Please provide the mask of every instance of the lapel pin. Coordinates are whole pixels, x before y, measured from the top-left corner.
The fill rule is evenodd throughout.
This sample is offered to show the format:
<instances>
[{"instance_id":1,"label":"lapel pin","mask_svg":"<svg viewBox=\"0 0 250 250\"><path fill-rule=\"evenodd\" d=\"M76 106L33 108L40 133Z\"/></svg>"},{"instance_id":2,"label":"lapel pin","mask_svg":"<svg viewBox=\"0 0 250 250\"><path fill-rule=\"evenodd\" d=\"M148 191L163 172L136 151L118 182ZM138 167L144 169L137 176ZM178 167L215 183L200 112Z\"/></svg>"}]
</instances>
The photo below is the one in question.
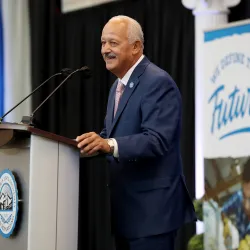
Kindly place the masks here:
<instances>
[{"instance_id":1,"label":"lapel pin","mask_svg":"<svg viewBox=\"0 0 250 250\"><path fill-rule=\"evenodd\" d=\"M129 85L130 88L133 88L134 84L132 81Z\"/></svg>"}]
</instances>

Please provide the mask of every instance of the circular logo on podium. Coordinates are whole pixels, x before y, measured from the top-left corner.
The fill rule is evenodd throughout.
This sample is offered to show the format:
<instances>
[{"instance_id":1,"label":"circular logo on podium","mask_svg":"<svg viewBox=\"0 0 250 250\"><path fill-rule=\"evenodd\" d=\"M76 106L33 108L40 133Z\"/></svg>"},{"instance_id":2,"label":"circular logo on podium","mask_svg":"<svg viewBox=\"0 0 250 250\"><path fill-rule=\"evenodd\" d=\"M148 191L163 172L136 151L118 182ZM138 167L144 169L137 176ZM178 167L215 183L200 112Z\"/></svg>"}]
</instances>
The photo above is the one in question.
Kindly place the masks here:
<instances>
[{"instance_id":1,"label":"circular logo on podium","mask_svg":"<svg viewBox=\"0 0 250 250\"><path fill-rule=\"evenodd\" d=\"M12 234L16 224L18 209L18 192L16 182L14 177L11 171L7 169L1 172L0 173L0 233L4 238L8 238Z\"/></svg>"}]
</instances>

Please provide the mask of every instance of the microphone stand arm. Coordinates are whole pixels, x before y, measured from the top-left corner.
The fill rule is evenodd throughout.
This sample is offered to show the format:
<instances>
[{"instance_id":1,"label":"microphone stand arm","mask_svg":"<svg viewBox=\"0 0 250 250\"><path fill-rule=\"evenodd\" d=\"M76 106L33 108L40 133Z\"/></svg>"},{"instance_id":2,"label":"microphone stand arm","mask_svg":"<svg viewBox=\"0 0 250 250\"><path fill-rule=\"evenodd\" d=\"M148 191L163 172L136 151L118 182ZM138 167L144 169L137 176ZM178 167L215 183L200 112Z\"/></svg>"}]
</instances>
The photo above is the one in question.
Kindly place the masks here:
<instances>
[{"instance_id":1,"label":"microphone stand arm","mask_svg":"<svg viewBox=\"0 0 250 250\"><path fill-rule=\"evenodd\" d=\"M11 112L22 103L28 98L41 88L42 86L52 78L58 75L60 75L63 73L57 73L55 74L46 80L40 85L35 89L27 96L23 99L17 104L6 113L1 117L0 118L0 125L2 122L5 117L6 116Z\"/></svg>"},{"instance_id":2,"label":"microphone stand arm","mask_svg":"<svg viewBox=\"0 0 250 250\"><path fill-rule=\"evenodd\" d=\"M34 126L33 119L34 119L34 115L47 100L62 86L73 74L77 72L82 70L83 69L78 69L74 71L65 78L51 93L48 97L46 97L42 103L34 110L30 116L23 116L21 123L26 124L32 126Z\"/></svg>"}]
</instances>

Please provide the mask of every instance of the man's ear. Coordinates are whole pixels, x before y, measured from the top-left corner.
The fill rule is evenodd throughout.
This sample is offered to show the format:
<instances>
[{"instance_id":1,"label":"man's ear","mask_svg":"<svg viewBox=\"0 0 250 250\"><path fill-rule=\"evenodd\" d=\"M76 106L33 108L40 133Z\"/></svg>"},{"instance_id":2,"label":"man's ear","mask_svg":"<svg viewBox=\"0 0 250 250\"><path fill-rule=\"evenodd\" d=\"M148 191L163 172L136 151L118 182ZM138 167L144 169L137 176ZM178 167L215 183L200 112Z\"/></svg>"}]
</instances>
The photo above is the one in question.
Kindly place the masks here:
<instances>
[{"instance_id":1,"label":"man's ear","mask_svg":"<svg viewBox=\"0 0 250 250\"><path fill-rule=\"evenodd\" d=\"M136 41L133 45L133 54L137 54L142 48L142 45L140 41Z\"/></svg>"}]
</instances>

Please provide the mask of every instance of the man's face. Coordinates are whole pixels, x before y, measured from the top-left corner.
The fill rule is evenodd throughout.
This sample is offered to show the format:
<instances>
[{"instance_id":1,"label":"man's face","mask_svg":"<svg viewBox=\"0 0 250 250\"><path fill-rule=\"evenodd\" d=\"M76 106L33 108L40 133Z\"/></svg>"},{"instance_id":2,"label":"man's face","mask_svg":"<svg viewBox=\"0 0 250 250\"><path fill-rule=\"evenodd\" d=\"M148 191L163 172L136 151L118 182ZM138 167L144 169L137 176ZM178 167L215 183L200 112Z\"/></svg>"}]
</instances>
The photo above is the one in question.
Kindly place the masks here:
<instances>
[{"instance_id":1,"label":"man's face","mask_svg":"<svg viewBox=\"0 0 250 250\"><path fill-rule=\"evenodd\" d=\"M250 219L250 182L247 183L243 183L242 185L243 189L243 205L245 212Z\"/></svg>"},{"instance_id":2,"label":"man's face","mask_svg":"<svg viewBox=\"0 0 250 250\"><path fill-rule=\"evenodd\" d=\"M116 19L108 22L103 29L101 39L101 52L103 56L104 60L106 64L106 68L118 77L121 78L123 77L133 64L134 57L133 52L133 44L129 44L128 37L128 26L126 22Z\"/></svg>"}]
</instances>

